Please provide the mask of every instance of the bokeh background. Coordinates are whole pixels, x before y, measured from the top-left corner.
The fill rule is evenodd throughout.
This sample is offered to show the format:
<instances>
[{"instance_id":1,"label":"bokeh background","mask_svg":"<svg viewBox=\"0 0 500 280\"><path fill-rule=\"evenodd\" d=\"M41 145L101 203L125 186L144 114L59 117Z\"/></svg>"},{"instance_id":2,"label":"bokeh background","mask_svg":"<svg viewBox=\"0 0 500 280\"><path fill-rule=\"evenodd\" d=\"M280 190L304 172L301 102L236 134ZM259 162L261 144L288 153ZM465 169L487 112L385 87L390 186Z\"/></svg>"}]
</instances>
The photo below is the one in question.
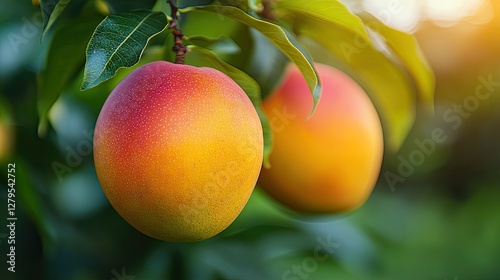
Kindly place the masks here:
<instances>
[{"instance_id":1,"label":"bokeh background","mask_svg":"<svg viewBox=\"0 0 500 280\"><path fill-rule=\"evenodd\" d=\"M37 74L44 68L50 40L41 41L40 8L28 1L0 0L0 145L1 175L0 206L0 279L249 279L457 279L500 279L500 109L500 1L474 0L396 0L392 1L374 0L345 1L353 11L367 10L391 26L414 34L436 75L435 115L420 114L402 149L395 153L386 152L379 181L367 203L357 211L341 215L314 217L293 213L275 203L257 188L241 215L225 232L205 242L175 244L154 240L136 231L115 212L106 199L96 177L91 150L91 136L99 110L111 89L129 70L122 70L114 79L86 92L78 91L83 73L76 73L74 83L66 88L49 113L50 125L44 133L39 133L37 107ZM16 164L16 216L16 274L7 272L6 256L8 252L6 220L7 210L7 164L11 162ZM445 141L430 141L436 128L443 132ZM155 53L146 53L142 62L155 59ZM431 143L425 149L417 143ZM21 37L13 44L13 34Z\"/></svg>"}]
</instances>

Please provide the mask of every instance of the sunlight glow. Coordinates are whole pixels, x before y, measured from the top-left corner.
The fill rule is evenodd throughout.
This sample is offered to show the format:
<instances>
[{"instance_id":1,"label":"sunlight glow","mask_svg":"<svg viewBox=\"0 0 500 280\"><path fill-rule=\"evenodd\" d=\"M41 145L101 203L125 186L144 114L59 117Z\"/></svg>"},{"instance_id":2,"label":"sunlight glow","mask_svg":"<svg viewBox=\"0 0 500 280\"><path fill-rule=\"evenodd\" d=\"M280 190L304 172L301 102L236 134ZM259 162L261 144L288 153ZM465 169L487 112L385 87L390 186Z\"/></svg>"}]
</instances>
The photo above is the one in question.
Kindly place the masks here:
<instances>
[{"instance_id":1,"label":"sunlight glow","mask_svg":"<svg viewBox=\"0 0 500 280\"><path fill-rule=\"evenodd\" d=\"M457 23L461 20L465 18L471 17L477 14L481 7L485 5L487 1L481 0L441 0L437 1L433 0L426 0L423 4L425 7L425 17L431 20L440 25L452 25Z\"/></svg>"},{"instance_id":2,"label":"sunlight glow","mask_svg":"<svg viewBox=\"0 0 500 280\"><path fill-rule=\"evenodd\" d=\"M364 0L363 3L363 8L377 17L389 26L408 32L414 31L419 21L419 18L422 11L422 6L418 0Z\"/></svg>"},{"instance_id":3,"label":"sunlight glow","mask_svg":"<svg viewBox=\"0 0 500 280\"><path fill-rule=\"evenodd\" d=\"M410 32L415 31L420 21L429 20L440 26L452 26L463 20L467 20L473 23L480 24L491 20L493 13L490 7L491 3L487 0L393 0L364 0L362 3L363 8L376 16L388 25L403 31Z\"/></svg>"}]
</instances>

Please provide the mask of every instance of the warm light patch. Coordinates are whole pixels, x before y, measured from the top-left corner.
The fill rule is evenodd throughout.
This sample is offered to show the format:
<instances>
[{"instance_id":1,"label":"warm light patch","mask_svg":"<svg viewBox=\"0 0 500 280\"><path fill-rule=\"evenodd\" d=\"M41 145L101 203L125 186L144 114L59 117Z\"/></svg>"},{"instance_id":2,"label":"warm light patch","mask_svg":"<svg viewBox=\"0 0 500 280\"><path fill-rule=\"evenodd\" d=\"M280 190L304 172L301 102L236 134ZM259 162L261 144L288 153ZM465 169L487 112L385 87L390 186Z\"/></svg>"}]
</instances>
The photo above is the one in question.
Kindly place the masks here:
<instances>
[{"instance_id":1,"label":"warm light patch","mask_svg":"<svg viewBox=\"0 0 500 280\"><path fill-rule=\"evenodd\" d=\"M371 13L376 16L388 25L397 29L408 32L412 32L416 30L420 21L426 20L430 20L441 26L452 26L464 20L479 24L484 23L491 20L493 13L490 7L490 2L486 0L442 0L438 1L434 0L393 0L389 1L383 0L363 0L363 9Z\"/></svg>"},{"instance_id":2,"label":"warm light patch","mask_svg":"<svg viewBox=\"0 0 500 280\"><path fill-rule=\"evenodd\" d=\"M489 2L484 0L442 0L438 1L432 0L427 0L422 2L425 7L425 14L426 18L431 20L440 25L446 25L450 26L455 24L462 20L467 18L476 16L480 12L486 12L482 9L485 5L489 5Z\"/></svg>"}]
</instances>

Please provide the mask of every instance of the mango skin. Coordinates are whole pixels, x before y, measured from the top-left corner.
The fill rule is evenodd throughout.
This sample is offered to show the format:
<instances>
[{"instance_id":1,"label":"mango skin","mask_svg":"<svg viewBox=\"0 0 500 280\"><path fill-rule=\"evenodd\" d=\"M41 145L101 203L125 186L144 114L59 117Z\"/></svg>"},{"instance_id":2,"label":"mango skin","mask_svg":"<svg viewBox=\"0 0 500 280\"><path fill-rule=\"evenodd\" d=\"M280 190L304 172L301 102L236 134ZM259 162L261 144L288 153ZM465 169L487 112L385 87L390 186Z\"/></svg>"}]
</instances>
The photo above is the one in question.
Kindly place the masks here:
<instances>
[{"instance_id":1,"label":"mango skin","mask_svg":"<svg viewBox=\"0 0 500 280\"><path fill-rule=\"evenodd\" d=\"M200 241L214 236L230 225L246 204L256 184L262 163L263 151L263 139L261 123L255 109L246 94L237 84L224 74L211 68L200 68L157 61L145 65L135 70L122 80L108 97L98 117L94 137L94 157L97 174L105 194L116 211L131 225L148 236L165 241L178 242Z\"/></svg>"},{"instance_id":2,"label":"mango skin","mask_svg":"<svg viewBox=\"0 0 500 280\"><path fill-rule=\"evenodd\" d=\"M366 201L373 189L379 174L383 155L383 139L382 130L378 115L371 101L361 87L345 74L327 65L316 64L322 86L322 94L314 115L308 120L313 104L306 81L295 66L289 67L282 83L264 102L264 110L269 118L274 137L274 147L270 157L271 169L262 169L259 184L268 194L293 210L306 213L338 213L358 208Z\"/></svg>"}]
</instances>

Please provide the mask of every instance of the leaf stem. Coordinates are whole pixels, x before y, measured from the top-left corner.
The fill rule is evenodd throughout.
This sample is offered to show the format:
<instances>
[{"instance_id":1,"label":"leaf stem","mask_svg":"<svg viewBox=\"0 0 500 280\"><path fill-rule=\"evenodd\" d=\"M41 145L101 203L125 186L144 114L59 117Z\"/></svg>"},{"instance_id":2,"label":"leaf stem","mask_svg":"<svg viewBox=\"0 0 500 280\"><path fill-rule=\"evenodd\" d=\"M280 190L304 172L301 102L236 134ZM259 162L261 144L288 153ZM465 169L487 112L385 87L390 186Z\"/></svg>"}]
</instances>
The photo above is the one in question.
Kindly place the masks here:
<instances>
[{"instance_id":1,"label":"leaf stem","mask_svg":"<svg viewBox=\"0 0 500 280\"><path fill-rule=\"evenodd\" d=\"M177 12L178 14L178 9L177 5L174 0L167 0L171 8L171 16L172 20L171 25L171 31L174 36L174 45L172 49L176 53L175 64L184 64L185 59L185 55L188 51L187 47L183 43L182 39L184 35L179 27L177 22L179 18Z\"/></svg>"}]
</instances>

